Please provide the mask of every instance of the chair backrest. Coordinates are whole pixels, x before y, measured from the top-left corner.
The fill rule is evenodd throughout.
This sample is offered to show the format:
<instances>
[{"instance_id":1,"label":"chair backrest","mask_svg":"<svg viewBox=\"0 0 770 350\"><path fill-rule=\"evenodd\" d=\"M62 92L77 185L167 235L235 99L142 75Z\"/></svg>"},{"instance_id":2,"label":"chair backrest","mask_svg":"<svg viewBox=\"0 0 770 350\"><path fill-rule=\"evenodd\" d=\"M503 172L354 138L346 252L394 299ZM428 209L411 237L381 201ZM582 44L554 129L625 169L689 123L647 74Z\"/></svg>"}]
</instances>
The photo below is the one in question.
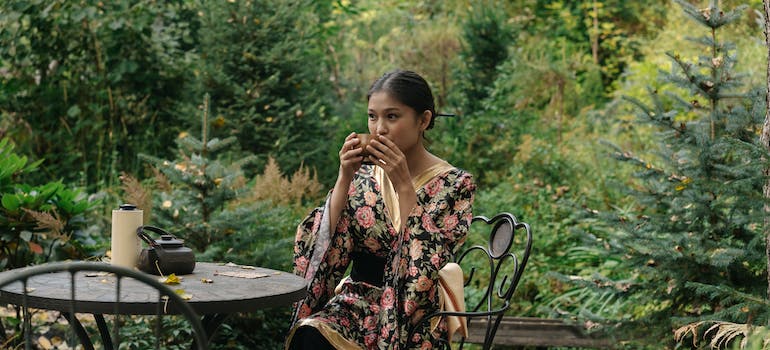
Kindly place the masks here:
<instances>
[{"instance_id":1,"label":"chair backrest","mask_svg":"<svg viewBox=\"0 0 770 350\"><path fill-rule=\"evenodd\" d=\"M509 213L501 213L490 219L484 216L475 216L472 221L474 229L483 223L485 227L491 227L488 239L485 245L474 245L462 250L455 260L463 269L466 312L447 312L441 311L427 316L422 322L427 322L432 317L465 316L470 333L469 340L463 337L459 339L459 350L467 342L483 344L483 349L490 349L503 316L510 306L512 297L525 269L531 251L533 238L530 227L527 223L519 222L515 216ZM482 334L474 334L473 330L478 323L484 331ZM442 340L442 345L446 348L450 348L448 340ZM457 341L457 334L452 341Z\"/></svg>"},{"instance_id":2,"label":"chair backrest","mask_svg":"<svg viewBox=\"0 0 770 350\"><path fill-rule=\"evenodd\" d=\"M115 291L114 298L105 303L104 307L110 309L110 314L115 315L111 331L102 315L94 315L102 341L102 347L107 349L120 347L120 341L121 315L131 313L120 297L127 292L121 290L121 285L142 283L157 291L157 299L152 299L156 295L148 296L148 300L157 300L157 305L155 328L155 349L161 349L163 338L176 338L169 334L163 335L162 320L167 310L173 310L189 322L193 333L193 347L200 350L208 349L208 341L200 317L180 295L159 281L157 277L130 269L105 263L75 261L77 262L56 262L19 269L4 273L0 280L0 293L12 294L14 299L13 303L17 305L22 317L20 325L22 336L19 340L24 343L24 349L39 348L39 344L33 343L32 314L34 308L30 306L31 301L39 297L36 293L36 278L43 278L50 273L65 273L69 275L69 281L63 289L69 288L68 306L51 300L51 310L59 310L67 320L73 333L86 349L93 348L90 338L76 316L77 308L76 282L78 273L94 274L101 277L103 282L114 278ZM66 289L59 292L66 293Z\"/></svg>"},{"instance_id":3,"label":"chair backrest","mask_svg":"<svg viewBox=\"0 0 770 350\"><path fill-rule=\"evenodd\" d=\"M475 320L483 321L484 327L483 349L490 349L499 325L505 312L509 309L512 297L524 272L531 250L533 237L530 227L527 223L519 222L515 216L509 213L501 213L490 219L483 216L477 216L473 218L473 223L483 223L491 227L490 235L486 247L478 245L468 248L458 256L457 263L461 265L468 276L465 282L466 300L474 295L468 295L470 291L468 287L477 286L484 293L476 304L467 304L467 321L470 329L471 322ZM461 348L466 339L461 339Z\"/></svg>"}]
</instances>

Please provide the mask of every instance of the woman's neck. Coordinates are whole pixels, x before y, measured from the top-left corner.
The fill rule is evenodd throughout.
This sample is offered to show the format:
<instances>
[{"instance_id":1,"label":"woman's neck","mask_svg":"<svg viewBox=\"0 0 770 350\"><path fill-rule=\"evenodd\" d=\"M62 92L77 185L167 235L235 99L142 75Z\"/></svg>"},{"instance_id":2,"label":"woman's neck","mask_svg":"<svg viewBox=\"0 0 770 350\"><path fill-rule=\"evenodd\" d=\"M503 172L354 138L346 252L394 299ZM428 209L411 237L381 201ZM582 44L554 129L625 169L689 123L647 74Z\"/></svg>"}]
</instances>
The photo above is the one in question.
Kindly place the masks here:
<instances>
[{"instance_id":1,"label":"woman's neck","mask_svg":"<svg viewBox=\"0 0 770 350\"><path fill-rule=\"evenodd\" d=\"M407 160L407 165L409 169L412 180L430 167L442 160L429 152L425 147L421 145L414 147L412 151L405 155Z\"/></svg>"}]
</instances>

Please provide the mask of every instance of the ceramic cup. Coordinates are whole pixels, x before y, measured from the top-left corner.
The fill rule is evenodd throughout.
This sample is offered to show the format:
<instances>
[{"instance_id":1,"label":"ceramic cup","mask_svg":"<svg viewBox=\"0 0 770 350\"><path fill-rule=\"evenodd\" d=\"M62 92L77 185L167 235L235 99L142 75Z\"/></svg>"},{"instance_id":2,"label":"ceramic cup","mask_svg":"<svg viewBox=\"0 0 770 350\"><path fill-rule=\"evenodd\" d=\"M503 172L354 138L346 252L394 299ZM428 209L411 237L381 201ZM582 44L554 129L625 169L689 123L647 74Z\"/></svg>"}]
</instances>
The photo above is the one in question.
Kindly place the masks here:
<instances>
[{"instance_id":1,"label":"ceramic cup","mask_svg":"<svg viewBox=\"0 0 770 350\"><path fill-rule=\"evenodd\" d=\"M367 152L366 148L369 144L372 139L372 135L367 133L360 133L362 134L357 134L358 139L359 137L360 142L358 146L362 148L361 156L363 156L364 157L363 162L365 164L372 164L368 157L370 156L369 152Z\"/></svg>"}]
</instances>

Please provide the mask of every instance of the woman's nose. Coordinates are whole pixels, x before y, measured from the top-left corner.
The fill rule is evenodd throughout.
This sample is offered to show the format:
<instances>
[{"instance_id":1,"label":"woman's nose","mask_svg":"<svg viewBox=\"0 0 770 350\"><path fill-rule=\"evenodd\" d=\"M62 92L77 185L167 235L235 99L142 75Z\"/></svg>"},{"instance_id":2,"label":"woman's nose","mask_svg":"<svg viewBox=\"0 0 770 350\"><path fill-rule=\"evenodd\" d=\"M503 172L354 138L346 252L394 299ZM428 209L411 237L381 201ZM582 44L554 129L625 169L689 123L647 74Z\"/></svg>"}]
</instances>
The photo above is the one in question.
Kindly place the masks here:
<instances>
[{"instance_id":1,"label":"woman's nose","mask_svg":"<svg viewBox=\"0 0 770 350\"><path fill-rule=\"evenodd\" d=\"M378 122L376 126L376 133L379 135L383 135L387 134L387 128L384 122Z\"/></svg>"}]
</instances>

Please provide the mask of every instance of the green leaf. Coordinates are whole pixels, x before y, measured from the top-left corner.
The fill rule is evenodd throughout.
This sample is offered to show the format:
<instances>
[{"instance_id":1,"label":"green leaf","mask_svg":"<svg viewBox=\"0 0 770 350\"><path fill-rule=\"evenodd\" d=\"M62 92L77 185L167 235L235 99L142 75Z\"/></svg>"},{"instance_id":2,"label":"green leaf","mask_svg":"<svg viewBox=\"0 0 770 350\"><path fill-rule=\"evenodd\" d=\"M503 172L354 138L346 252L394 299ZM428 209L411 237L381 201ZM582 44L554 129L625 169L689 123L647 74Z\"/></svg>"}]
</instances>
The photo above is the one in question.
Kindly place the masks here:
<instances>
[{"instance_id":1,"label":"green leaf","mask_svg":"<svg viewBox=\"0 0 770 350\"><path fill-rule=\"evenodd\" d=\"M6 209L13 212L18 210L21 204L21 201L17 195L11 194L4 194L1 201L2 202L2 206Z\"/></svg>"},{"instance_id":2,"label":"green leaf","mask_svg":"<svg viewBox=\"0 0 770 350\"><path fill-rule=\"evenodd\" d=\"M74 118L78 117L81 113L79 106L75 105L73 105L68 109L67 114L69 117Z\"/></svg>"}]
</instances>

